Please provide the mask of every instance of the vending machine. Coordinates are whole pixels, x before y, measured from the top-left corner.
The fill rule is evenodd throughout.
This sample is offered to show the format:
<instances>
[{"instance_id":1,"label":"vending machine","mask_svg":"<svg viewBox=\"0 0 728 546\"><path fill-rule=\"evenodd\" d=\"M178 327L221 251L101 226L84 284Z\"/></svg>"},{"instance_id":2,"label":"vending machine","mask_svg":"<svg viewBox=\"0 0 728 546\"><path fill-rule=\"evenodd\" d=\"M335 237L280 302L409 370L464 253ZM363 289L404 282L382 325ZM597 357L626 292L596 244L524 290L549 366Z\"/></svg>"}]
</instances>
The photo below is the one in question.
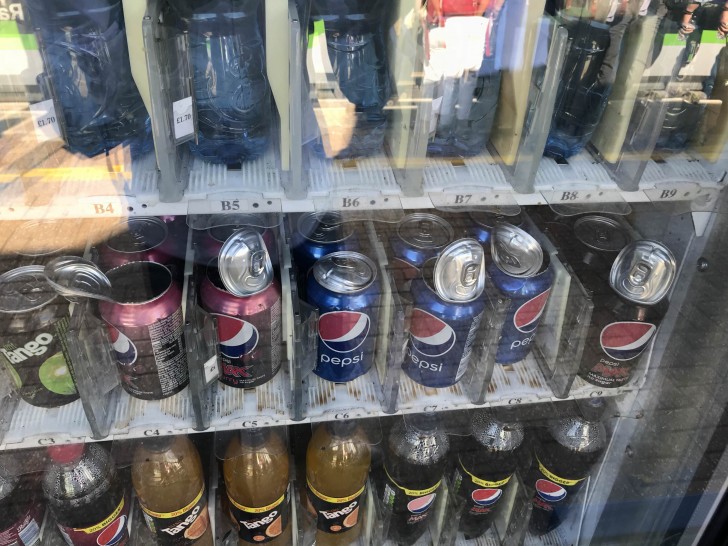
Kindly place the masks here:
<instances>
[{"instance_id":1,"label":"vending machine","mask_svg":"<svg viewBox=\"0 0 728 546\"><path fill-rule=\"evenodd\" d=\"M0 546L311 546L720 545L728 535L728 338L728 196L728 3L663 0L0 0L0 407Z\"/></svg>"}]
</instances>

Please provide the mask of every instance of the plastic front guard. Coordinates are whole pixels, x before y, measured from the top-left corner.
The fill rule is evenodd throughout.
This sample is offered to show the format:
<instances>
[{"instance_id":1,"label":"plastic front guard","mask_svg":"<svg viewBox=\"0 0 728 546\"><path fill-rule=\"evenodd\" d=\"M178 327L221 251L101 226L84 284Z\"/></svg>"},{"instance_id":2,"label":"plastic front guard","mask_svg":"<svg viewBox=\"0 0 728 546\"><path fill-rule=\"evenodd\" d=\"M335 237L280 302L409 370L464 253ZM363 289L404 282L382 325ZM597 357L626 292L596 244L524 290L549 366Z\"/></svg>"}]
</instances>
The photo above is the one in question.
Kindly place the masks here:
<instances>
[{"instance_id":1,"label":"plastic front guard","mask_svg":"<svg viewBox=\"0 0 728 546\"><path fill-rule=\"evenodd\" d=\"M490 144L493 154L500 158L506 177L515 190L520 193L533 193L535 179L541 160L550 128L558 86L568 43L568 32L554 18L543 15L543 3L536 2L527 6L526 25L529 31L525 35L526 39L523 45L523 60L520 70L504 70L498 107ZM546 59L538 60L540 42L549 44Z\"/></svg>"},{"instance_id":2,"label":"plastic front guard","mask_svg":"<svg viewBox=\"0 0 728 546\"><path fill-rule=\"evenodd\" d=\"M0 442L2 442L11 425L14 413L18 405L20 397L16 390L13 388L14 382L11 375L7 369L5 363L0 361Z\"/></svg>"},{"instance_id":3,"label":"plastic front guard","mask_svg":"<svg viewBox=\"0 0 728 546\"><path fill-rule=\"evenodd\" d=\"M189 98L190 104L193 100L191 70L187 53L187 42L186 35L172 36L161 22L163 6L167 0L148 0L147 11L142 24L144 43L147 54L147 70L149 81L151 101L151 116L157 162L160 170L159 193L161 202L171 202L180 200L187 186L190 174L190 153L187 146L177 146L181 143L195 137L197 125L196 110L191 103L189 112L195 131L184 138L175 138L172 105L176 102Z\"/></svg>"}]
</instances>

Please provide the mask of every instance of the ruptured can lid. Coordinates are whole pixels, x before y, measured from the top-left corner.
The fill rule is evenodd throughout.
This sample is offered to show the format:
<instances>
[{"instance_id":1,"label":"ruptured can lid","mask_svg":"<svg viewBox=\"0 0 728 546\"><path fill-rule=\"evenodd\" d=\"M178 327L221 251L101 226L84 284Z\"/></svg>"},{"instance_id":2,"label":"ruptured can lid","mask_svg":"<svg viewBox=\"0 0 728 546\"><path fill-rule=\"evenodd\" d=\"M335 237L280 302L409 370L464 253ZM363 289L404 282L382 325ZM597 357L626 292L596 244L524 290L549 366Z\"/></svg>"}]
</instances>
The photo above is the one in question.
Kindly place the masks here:
<instances>
[{"instance_id":1,"label":"ruptured can lid","mask_svg":"<svg viewBox=\"0 0 728 546\"><path fill-rule=\"evenodd\" d=\"M317 212L305 213L299 217L297 227L300 234L312 241L325 244L329 244L339 242L348 238L351 234L353 230L350 224L344 222L341 213L329 211L330 212Z\"/></svg>"},{"instance_id":2,"label":"ruptured can lid","mask_svg":"<svg viewBox=\"0 0 728 546\"><path fill-rule=\"evenodd\" d=\"M453 303L466 303L476 300L483 293L485 286L485 274L484 251L478 240L468 238L455 241L443 250L435 263L433 275L433 282L436 293L442 300Z\"/></svg>"},{"instance_id":3,"label":"ruptured can lid","mask_svg":"<svg viewBox=\"0 0 728 546\"><path fill-rule=\"evenodd\" d=\"M312 268L312 273L319 285L332 292L343 294L349 294L361 291L369 287L375 280L377 276L377 270L373 261L360 253L349 251L341 251L326 255L317 261Z\"/></svg>"},{"instance_id":4,"label":"ruptured can lid","mask_svg":"<svg viewBox=\"0 0 728 546\"><path fill-rule=\"evenodd\" d=\"M46 279L43 266L25 266L8 271L0 276L0 313L13 313L33 311L41 308L48 304L58 296Z\"/></svg>"},{"instance_id":5,"label":"ruptured can lid","mask_svg":"<svg viewBox=\"0 0 728 546\"><path fill-rule=\"evenodd\" d=\"M223 284L230 293L239 297L251 296L260 292L269 286L273 279L274 272L269 254L261 235L254 228L246 228L233 233L226 241L220 251L218 259L218 271Z\"/></svg>"},{"instance_id":6,"label":"ruptured can lid","mask_svg":"<svg viewBox=\"0 0 728 546\"><path fill-rule=\"evenodd\" d=\"M491 241L491 253L494 262L499 269L508 275L515 277L527 278L535 276L540 270L543 264L543 251L537 240L521 228L508 224L498 224L494 229Z\"/></svg>"},{"instance_id":7,"label":"ruptured can lid","mask_svg":"<svg viewBox=\"0 0 728 546\"><path fill-rule=\"evenodd\" d=\"M637 240L628 245L619 253L610 271L610 284L613 290L620 296L635 303L646 305L654 305L664 298L670 290L676 274L676 259L668 248L661 243L650 240Z\"/></svg>"},{"instance_id":8,"label":"ruptured can lid","mask_svg":"<svg viewBox=\"0 0 728 546\"><path fill-rule=\"evenodd\" d=\"M117 252L124 253L134 253L148 251L162 244L168 238L168 229L166 224L158 218L154 217L138 217L134 218L129 218L121 222L119 226L120 232L110 238L106 243L109 248Z\"/></svg>"},{"instance_id":9,"label":"ruptured can lid","mask_svg":"<svg viewBox=\"0 0 728 546\"><path fill-rule=\"evenodd\" d=\"M574 224L574 235L583 244L592 249L603 252L619 253L625 246L631 242L632 238L627 230L615 219L599 215L590 215L579 218Z\"/></svg>"},{"instance_id":10,"label":"ruptured can lid","mask_svg":"<svg viewBox=\"0 0 728 546\"><path fill-rule=\"evenodd\" d=\"M404 242L413 247L423 249L434 249L441 248L448 244L454 237L454 231L450 223L437 215L426 213L414 213L406 216L399 222L397 229L397 234Z\"/></svg>"},{"instance_id":11,"label":"ruptured can lid","mask_svg":"<svg viewBox=\"0 0 728 546\"><path fill-rule=\"evenodd\" d=\"M247 213L237 213L235 214L225 214L215 218L215 225L209 228L208 231L211 237L220 243L224 243L234 232L247 227L252 228L261 233L264 228L260 225L261 221L256 215Z\"/></svg>"}]
</instances>

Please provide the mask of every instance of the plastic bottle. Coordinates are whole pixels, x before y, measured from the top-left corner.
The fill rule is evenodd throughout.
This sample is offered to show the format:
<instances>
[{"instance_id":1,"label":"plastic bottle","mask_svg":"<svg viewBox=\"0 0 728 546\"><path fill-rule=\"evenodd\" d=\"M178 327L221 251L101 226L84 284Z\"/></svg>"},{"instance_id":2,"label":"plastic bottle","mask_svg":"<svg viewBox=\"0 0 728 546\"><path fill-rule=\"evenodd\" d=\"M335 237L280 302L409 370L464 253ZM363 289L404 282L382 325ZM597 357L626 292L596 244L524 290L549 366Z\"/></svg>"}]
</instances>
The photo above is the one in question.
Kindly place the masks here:
<instances>
[{"instance_id":1,"label":"plastic bottle","mask_svg":"<svg viewBox=\"0 0 728 546\"><path fill-rule=\"evenodd\" d=\"M289 488L289 458L286 444L278 431L267 428L242 430L231 440L227 448L223 465L223 473L232 521L239 531L239 545L266 544L273 546L285 546L291 544L292 538L290 517L291 511Z\"/></svg>"},{"instance_id":2,"label":"plastic bottle","mask_svg":"<svg viewBox=\"0 0 728 546\"><path fill-rule=\"evenodd\" d=\"M118 477L114 463L108 452L101 445L93 444L74 444L49 447L48 451L51 461L43 477L43 490L50 509L55 517L59 529L68 544L74 546L95 546L99 544L112 544L123 546L128 543L129 537L127 528L130 502L129 497Z\"/></svg>"},{"instance_id":3,"label":"plastic bottle","mask_svg":"<svg viewBox=\"0 0 728 546\"><path fill-rule=\"evenodd\" d=\"M207 497L201 461L197 450L188 437L181 435L147 439L135 450L132 468L132 482L148 527L157 540L157 545L164 546L213 545L213 539L207 505Z\"/></svg>"},{"instance_id":4,"label":"plastic bottle","mask_svg":"<svg viewBox=\"0 0 728 546\"><path fill-rule=\"evenodd\" d=\"M511 479L518 465L524 438L524 426L516 421L514 411L501 410L478 410L473 413L470 426L470 436L465 438L457 454L453 480L454 493L460 495L465 503L462 512L459 529L468 540L481 536L489 529L496 515L497 506L503 495L503 491Z\"/></svg>"},{"instance_id":5,"label":"plastic bottle","mask_svg":"<svg viewBox=\"0 0 728 546\"><path fill-rule=\"evenodd\" d=\"M38 31L45 69L49 77L53 92L61 109L67 145L70 150L92 157L126 142L132 145L134 156L151 151L153 145L148 114L132 77L121 0L27 0L26 5L32 24Z\"/></svg>"},{"instance_id":6,"label":"plastic bottle","mask_svg":"<svg viewBox=\"0 0 728 546\"><path fill-rule=\"evenodd\" d=\"M542 535L555 529L563 522L577 497L577 493L587 480L595 463L599 460L606 446L607 435L604 425L600 420L605 408L603 398L586 399L581 411L576 410L565 416L553 420L545 427L537 429L533 450L534 456L530 473L525 483L535 488L535 494L532 501L533 507L529 528L531 534Z\"/></svg>"},{"instance_id":7,"label":"plastic bottle","mask_svg":"<svg viewBox=\"0 0 728 546\"><path fill-rule=\"evenodd\" d=\"M385 0L366 1L362 0L313 0L311 14L312 20L323 22L329 60L341 92L354 107L354 117L322 128L333 145L324 147L331 153L331 148L335 148L334 156L341 158L373 155L381 152L386 126L386 116L384 108L392 92L385 36L385 31L390 3Z\"/></svg>"},{"instance_id":8,"label":"plastic bottle","mask_svg":"<svg viewBox=\"0 0 728 546\"><path fill-rule=\"evenodd\" d=\"M315 541L317 546L342 546L355 543L359 537L361 528L360 517L360 507L365 494L366 484L371 462L371 450L364 432L356 422L351 420L330 422L317 426L307 447L306 462L308 511L316 518L317 528Z\"/></svg>"},{"instance_id":9,"label":"plastic bottle","mask_svg":"<svg viewBox=\"0 0 728 546\"><path fill-rule=\"evenodd\" d=\"M191 141L190 148L195 155L206 161L230 165L257 158L263 154L268 144L272 116L269 83L267 77L265 49L261 33L260 0L211 0L199 2L187 0L169 2L172 23L188 33L198 124L197 143Z\"/></svg>"},{"instance_id":10,"label":"plastic bottle","mask_svg":"<svg viewBox=\"0 0 728 546\"><path fill-rule=\"evenodd\" d=\"M14 476L8 473L6 468L0 468L0 545L17 546L35 546L40 544L40 529L42 524L45 507L39 494L38 488L39 482L33 475Z\"/></svg>"},{"instance_id":11,"label":"plastic bottle","mask_svg":"<svg viewBox=\"0 0 728 546\"><path fill-rule=\"evenodd\" d=\"M412 415L400 420L391 428L385 448L383 475L379 477L380 497L389 513L388 537L398 544L407 545L414 544L425 532L444 474L449 446L448 436L439 428L437 418L434 413Z\"/></svg>"}]
</instances>

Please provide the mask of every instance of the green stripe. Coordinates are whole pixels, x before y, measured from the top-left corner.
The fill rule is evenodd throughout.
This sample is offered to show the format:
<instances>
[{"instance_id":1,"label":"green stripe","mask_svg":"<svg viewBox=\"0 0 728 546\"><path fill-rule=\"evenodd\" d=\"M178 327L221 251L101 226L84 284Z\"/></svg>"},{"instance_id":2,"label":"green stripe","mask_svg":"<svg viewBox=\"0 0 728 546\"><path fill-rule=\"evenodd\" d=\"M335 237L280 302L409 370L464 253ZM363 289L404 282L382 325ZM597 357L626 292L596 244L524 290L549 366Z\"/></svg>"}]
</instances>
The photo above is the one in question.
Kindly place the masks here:
<instances>
[{"instance_id":1,"label":"green stripe","mask_svg":"<svg viewBox=\"0 0 728 546\"><path fill-rule=\"evenodd\" d=\"M325 34L325 26L323 20L319 19L314 21L313 26L313 31L309 34L308 39L308 47L310 50L313 46L313 39L317 36Z\"/></svg>"},{"instance_id":2,"label":"green stripe","mask_svg":"<svg viewBox=\"0 0 728 546\"><path fill-rule=\"evenodd\" d=\"M703 30L701 37L701 44L721 44L726 45L726 39L718 37L717 30ZM684 46L687 42L679 39L677 33L673 34L664 34L663 43L666 46Z\"/></svg>"},{"instance_id":3,"label":"green stripe","mask_svg":"<svg viewBox=\"0 0 728 546\"><path fill-rule=\"evenodd\" d=\"M38 50L37 42L34 34L24 34L19 32L16 21L0 21L0 49L3 50L13 49Z\"/></svg>"}]
</instances>

